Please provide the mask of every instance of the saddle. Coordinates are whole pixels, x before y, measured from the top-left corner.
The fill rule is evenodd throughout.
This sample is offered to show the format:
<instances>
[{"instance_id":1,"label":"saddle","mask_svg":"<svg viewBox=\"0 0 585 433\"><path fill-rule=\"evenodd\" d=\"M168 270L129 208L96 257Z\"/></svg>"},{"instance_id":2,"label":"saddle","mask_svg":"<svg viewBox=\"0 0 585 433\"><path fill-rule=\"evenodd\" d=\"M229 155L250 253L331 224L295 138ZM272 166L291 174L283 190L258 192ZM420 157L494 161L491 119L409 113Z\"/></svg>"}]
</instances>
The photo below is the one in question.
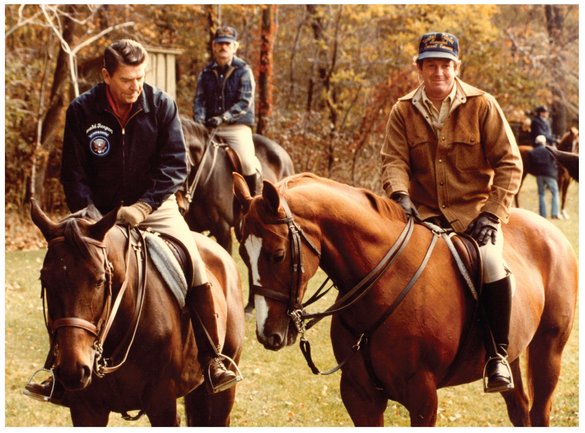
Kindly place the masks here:
<instances>
[{"instance_id":1,"label":"saddle","mask_svg":"<svg viewBox=\"0 0 585 433\"><path fill-rule=\"evenodd\" d=\"M181 310L185 305L185 298L193 277L193 267L191 259L186 249L181 242L168 234L157 233L147 230L141 232L141 236L132 231L133 242L140 243L140 237L144 238L144 247L147 251L149 257L164 281L177 300Z\"/></svg>"},{"instance_id":2,"label":"saddle","mask_svg":"<svg viewBox=\"0 0 585 433\"><path fill-rule=\"evenodd\" d=\"M455 232L451 229L444 229L441 225L429 221L425 221L421 223L431 230L439 234L445 241L455 261L461 275L466 285L474 299L478 302L482 286L482 268L481 255L478 244L472 237L465 233L459 233Z\"/></svg>"}]
</instances>

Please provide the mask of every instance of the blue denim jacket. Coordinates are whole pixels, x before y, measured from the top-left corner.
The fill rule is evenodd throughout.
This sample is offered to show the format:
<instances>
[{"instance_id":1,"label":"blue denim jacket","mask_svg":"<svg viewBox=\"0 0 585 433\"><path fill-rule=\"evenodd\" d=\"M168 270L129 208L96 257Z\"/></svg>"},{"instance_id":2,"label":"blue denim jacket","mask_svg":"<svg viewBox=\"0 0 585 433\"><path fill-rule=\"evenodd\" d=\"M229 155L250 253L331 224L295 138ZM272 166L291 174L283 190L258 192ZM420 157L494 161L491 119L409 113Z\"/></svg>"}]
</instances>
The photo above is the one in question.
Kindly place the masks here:
<instances>
[{"instance_id":1,"label":"blue denim jacket","mask_svg":"<svg viewBox=\"0 0 585 433\"><path fill-rule=\"evenodd\" d=\"M248 64L235 56L223 75L222 75L218 64L214 61L206 66L199 77L193 103L193 118L196 122L204 124L206 120L216 116L223 116L226 123L231 124L243 124L251 126L255 124L254 100L255 92L255 83L252 71Z\"/></svg>"}]
</instances>

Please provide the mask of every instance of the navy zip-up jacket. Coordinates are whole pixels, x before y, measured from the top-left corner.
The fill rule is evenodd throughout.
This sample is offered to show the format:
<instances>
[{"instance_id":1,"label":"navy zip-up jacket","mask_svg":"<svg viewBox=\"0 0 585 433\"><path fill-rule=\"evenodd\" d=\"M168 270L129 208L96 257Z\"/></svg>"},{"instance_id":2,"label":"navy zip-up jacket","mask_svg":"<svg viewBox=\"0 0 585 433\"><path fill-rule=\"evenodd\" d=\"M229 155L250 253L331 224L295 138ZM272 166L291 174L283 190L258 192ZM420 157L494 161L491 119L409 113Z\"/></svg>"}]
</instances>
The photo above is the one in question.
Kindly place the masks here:
<instances>
[{"instance_id":1,"label":"navy zip-up jacket","mask_svg":"<svg viewBox=\"0 0 585 433\"><path fill-rule=\"evenodd\" d=\"M251 126L255 124L254 98L255 94L255 83L252 71L248 64L240 58L234 56L230 65L228 65L223 75L220 71L217 63L213 61L204 68L199 77L193 103L193 120L204 125L206 120L216 116L222 116L224 121L228 124L242 124Z\"/></svg>"},{"instance_id":2,"label":"navy zip-up jacket","mask_svg":"<svg viewBox=\"0 0 585 433\"><path fill-rule=\"evenodd\" d=\"M141 92L123 129L106 100L106 84L101 83L73 100L67 111L64 137L61 176L67 203L72 213L93 203L103 213L110 211L120 204L130 205L138 201L146 202L155 210L184 183L187 175L187 161L183 134L176 104L167 94L145 83Z\"/></svg>"}]
</instances>

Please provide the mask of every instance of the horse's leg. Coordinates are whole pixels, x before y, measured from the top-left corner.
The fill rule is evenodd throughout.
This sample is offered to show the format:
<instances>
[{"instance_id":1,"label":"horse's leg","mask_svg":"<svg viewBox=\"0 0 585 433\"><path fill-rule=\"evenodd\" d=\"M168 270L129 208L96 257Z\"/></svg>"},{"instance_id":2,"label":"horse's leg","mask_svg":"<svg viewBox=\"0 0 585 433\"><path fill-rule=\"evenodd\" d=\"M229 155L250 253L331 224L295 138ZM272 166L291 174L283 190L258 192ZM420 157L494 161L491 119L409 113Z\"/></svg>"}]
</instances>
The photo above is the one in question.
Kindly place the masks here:
<instances>
[{"instance_id":1,"label":"horse's leg","mask_svg":"<svg viewBox=\"0 0 585 433\"><path fill-rule=\"evenodd\" d=\"M71 417L73 425L77 427L103 427L107 426L110 412L104 408L98 407L94 404L88 405L82 403L82 406L73 404L70 410Z\"/></svg>"},{"instance_id":2,"label":"horse's leg","mask_svg":"<svg viewBox=\"0 0 585 433\"><path fill-rule=\"evenodd\" d=\"M521 373L520 362L520 358L518 358L510 364L514 381L514 390L509 391L501 394L506 402L509 418L514 426L530 426L529 405L529 400L524 390L523 382Z\"/></svg>"},{"instance_id":3,"label":"horse's leg","mask_svg":"<svg viewBox=\"0 0 585 433\"><path fill-rule=\"evenodd\" d=\"M355 383L356 375L352 374L342 373L340 384L340 388L342 400L355 426L384 426L384 419L383 415L387 405L387 398L380 392L375 390L370 384L367 390ZM371 380L366 375L365 380L371 383Z\"/></svg>"},{"instance_id":4,"label":"horse's leg","mask_svg":"<svg viewBox=\"0 0 585 433\"><path fill-rule=\"evenodd\" d=\"M435 378L432 373L421 371L414 376L410 377L406 385L406 389L402 398L402 404L406 407L410 414L411 426L416 427L435 426L437 417L438 403L437 387Z\"/></svg>"},{"instance_id":5,"label":"horse's leg","mask_svg":"<svg viewBox=\"0 0 585 433\"><path fill-rule=\"evenodd\" d=\"M568 338L568 332L563 333L558 327L551 327L544 329L540 328L531 343L528 350L529 355L528 360L528 375L529 385L532 391L533 401L530 412L531 422L531 426L548 426L550 421L550 414L551 410L553 393L557 385L561 368L561 357L563 349Z\"/></svg>"},{"instance_id":6,"label":"horse's leg","mask_svg":"<svg viewBox=\"0 0 585 433\"><path fill-rule=\"evenodd\" d=\"M166 427L179 426L179 419L177 415L176 399L174 395L169 395L165 397L161 396L165 394L154 390L152 393L153 400L144 408L152 427Z\"/></svg>"},{"instance_id":7,"label":"horse's leg","mask_svg":"<svg viewBox=\"0 0 585 433\"><path fill-rule=\"evenodd\" d=\"M215 394L208 394L204 385L201 385L186 396L184 400L188 426L227 427L230 423L230 414L235 400L236 386L225 391Z\"/></svg>"}]
</instances>

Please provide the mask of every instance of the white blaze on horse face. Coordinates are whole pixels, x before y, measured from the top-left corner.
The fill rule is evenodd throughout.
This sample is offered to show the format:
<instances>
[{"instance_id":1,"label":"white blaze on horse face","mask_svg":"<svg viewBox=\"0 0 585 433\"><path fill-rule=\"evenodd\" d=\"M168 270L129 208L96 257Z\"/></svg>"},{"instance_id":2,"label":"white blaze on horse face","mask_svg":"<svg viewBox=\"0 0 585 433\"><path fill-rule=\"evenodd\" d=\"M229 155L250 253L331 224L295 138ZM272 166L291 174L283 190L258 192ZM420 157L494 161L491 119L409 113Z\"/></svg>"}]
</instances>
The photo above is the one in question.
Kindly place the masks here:
<instances>
[{"instance_id":1,"label":"white blaze on horse face","mask_svg":"<svg viewBox=\"0 0 585 433\"><path fill-rule=\"evenodd\" d=\"M245 240L244 245L249 259L252 284L256 286L261 286L258 263L262 246L262 238L254 235L250 235ZM257 331L262 335L263 333L264 323L267 317L268 309L266 301L262 295L255 295L254 299L256 311Z\"/></svg>"}]
</instances>

